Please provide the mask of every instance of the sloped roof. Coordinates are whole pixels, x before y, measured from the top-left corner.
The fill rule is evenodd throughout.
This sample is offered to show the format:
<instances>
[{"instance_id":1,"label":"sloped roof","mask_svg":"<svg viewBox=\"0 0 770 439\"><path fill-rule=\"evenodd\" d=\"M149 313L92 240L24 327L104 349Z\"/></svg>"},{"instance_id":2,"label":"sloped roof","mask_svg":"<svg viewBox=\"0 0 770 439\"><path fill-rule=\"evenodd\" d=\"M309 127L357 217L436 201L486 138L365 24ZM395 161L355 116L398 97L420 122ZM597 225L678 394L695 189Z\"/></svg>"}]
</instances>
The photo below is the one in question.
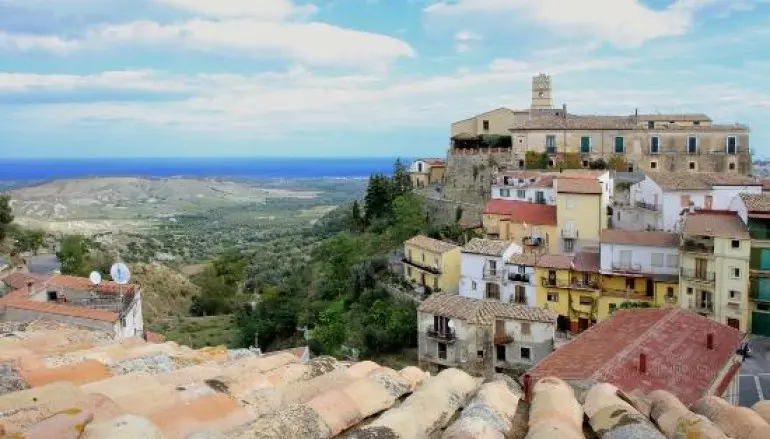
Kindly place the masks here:
<instances>
[{"instance_id":1,"label":"sloped roof","mask_svg":"<svg viewBox=\"0 0 770 439\"><path fill-rule=\"evenodd\" d=\"M537 267L545 268L560 269L571 269L574 257L574 255L566 254L546 254L539 257L536 263Z\"/></svg>"},{"instance_id":2,"label":"sloped roof","mask_svg":"<svg viewBox=\"0 0 770 439\"><path fill-rule=\"evenodd\" d=\"M493 256L502 256L512 243L513 242L507 241L494 240L478 238L474 238L461 248L463 253L469 253Z\"/></svg>"},{"instance_id":3,"label":"sloped roof","mask_svg":"<svg viewBox=\"0 0 770 439\"><path fill-rule=\"evenodd\" d=\"M750 237L748 230L736 212L728 211L701 211L697 210L693 213L689 213L686 217L682 229L683 236L708 236L729 239L749 239Z\"/></svg>"},{"instance_id":4,"label":"sloped roof","mask_svg":"<svg viewBox=\"0 0 770 439\"><path fill-rule=\"evenodd\" d=\"M631 130L637 128L637 124L633 117L623 116L589 116L567 115L566 117L560 116L546 116L521 120L512 126L510 130L551 130L555 129L578 130Z\"/></svg>"},{"instance_id":5,"label":"sloped roof","mask_svg":"<svg viewBox=\"0 0 770 439\"><path fill-rule=\"evenodd\" d=\"M510 221L521 224L526 223L529 225L548 225L555 226L557 223L556 206L512 200L491 199L485 206L483 213L488 214L507 216Z\"/></svg>"},{"instance_id":6,"label":"sloped roof","mask_svg":"<svg viewBox=\"0 0 770 439\"><path fill-rule=\"evenodd\" d=\"M577 178L556 178L556 192L561 193L583 194L590 195L602 195L602 186L600 182L596 181L585 181L585 179Z\"/></svg>"},{"instance_id":7,"label":"sloped roof","mask_svg":"<svg viewBox=\"0 0 770 439\"><path fill-rule=\"evenodd\" d=\"M640 120L647 121L673 121L677 122L690 121L713 121L710 117L705 114L701 113L695 113L691 114L639 114L638 117Z\"/></svg>"},{"instance_id":8,"label":"sloped roof","mask_svg":"<svg viewBox=\"0 0 770 439\"><path fill-rule=\"evenodd\" d=\"M490 325L498 318L506 318L520 320L548 322L555 322L558 316L554 311L517 304L505 303L493 300L483 300L460 296L438 293L430 296L421 303L418 311L431 314L435 314L467 321L474 324Z\"/></svg>"},{"instance_id":9,"label":"sloped roof","mask_svg":"<svg viewBox=\"0 0 770 439\"><path fill-rule=\"evenodd\" d=\"M770 212L770 193L753 194L747 193L738 194L749 212L764 213Z\"/></svg>"},{"instance_id":10,"label":"sloped roof","mask_svg":"<svg viewBox=\"0 0 770 439\"><path fill-rule=\"evenodd\" d=\"M662 190L705 190L710 189L714 186L760 186L761 184L751 177L735 174L731 174L708 172L683 172L647 172L647 177L654 181Z\"/></svg>"},{"instance_id":11,"label":"sloped roof","mask_svg":"<svg viewBox=\"0 0 770 439\"><path fill-rule=\"evenodd\" d=\"M600 252L584 251L576 252L573 258L573 269L582 272L600 272L600 260L601 256Z\"/></svg>"},{"instance_id":12,"label":"sloped roof","mask_svg":"<svg viewBox=\"0 0 770 439\"><path fill-rule=\"evenodd\" d=\"M679 247L680 243L679 234L659 231L643 231L619 229L605 229L601 231L600 239L601 243L641 246L653 247L674 248Z\"/></svg>"},{"instance_id":13,"label":"sloped roof","mask_svg":"<svg viewBox=\"0 0 770 439\"><path fill-rule=\"evenodd\" d=\"M690 404L707 394L723 369L730 366L734 360L736 350L743 340L742 332L728 326L680 308L665 309L645 309L619 310L608 319L582 333L568 344L552 353L527 373L536 381L540 377L554 376L564 379L590 379L611 383L628 392L636 390L647 392L659 389L669 390L686 404ZM647 355L648 372L642 375L638 368L640 353ZM714 338L714 350L708 350L705 339L710 332Z\"/></svg>"},{"instance_id":14,"label":"sloped roof","mask_svg":"<svg viewBox=\"0 0 770 439\"><path fill-rule=\"evenodd\" d=\"M555 377L542 377L532 388L529 400L509 377L494 376L484 382L454 368L432 376L411 365L397 371L370 361L344 362L323 356L306 361L287 350L259 356L247 350L213 347L194 350L171 342L156 344L133 338L115 341L103 333L51 322L33 322L24 333L0 338L0 357L11 365L3 370L4 385L0 390L0 421L9 437L70 437L69 432L84 430L83 436L182 439L194 437L256 438L263 439L441 437L452 439L487 436L478 432L495 433L491 436L539 439L592 436L595 431L622 432L630 437L655 437L656 427L666 437L681 435L697 437L705 431L722 431L735 438L737 428L753 437L768 437L768 404L759 403L752 409L738 409L715 397L702 398L688 410L675 396L656 388L656 392L621 394L614 386L601 382L575 383L574 387ZM683 374L660 388L684 386L692 378ZM605 416L610 409L616 416Z\"/></svg>"},{"instance_id":15,"label":"sloped roof","mask_svg":"<svg viewBox=\"0 0 770 439\"><path fill-rule=\"evenodd\" d=\"M444 253L459 248L457 245L428 237L423 235L417 235L404 242L405 244L410 245L436 253Z\"/></svg>"},{"instance_id":16,"label":"sloped roof","mask_svg":"<svg viewBox=\"0 0 770 439\"><path fill-rule=\"evenodd\" d=\"M516 265L530 266L534 266L536 264L537 256L532 253L515 253L509 258L508 263Z\"/></svg>"}]
</instances>

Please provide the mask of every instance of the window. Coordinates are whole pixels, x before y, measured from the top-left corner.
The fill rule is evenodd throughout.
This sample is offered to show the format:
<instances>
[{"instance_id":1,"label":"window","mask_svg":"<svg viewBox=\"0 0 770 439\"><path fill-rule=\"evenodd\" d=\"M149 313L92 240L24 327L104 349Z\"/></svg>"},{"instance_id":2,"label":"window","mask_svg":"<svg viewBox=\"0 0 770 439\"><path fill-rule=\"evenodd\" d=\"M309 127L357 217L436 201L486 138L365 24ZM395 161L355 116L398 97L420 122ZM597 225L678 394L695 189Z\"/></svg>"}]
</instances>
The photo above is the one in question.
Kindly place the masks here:
<instances>
[{"instance_id":1,"label":"window","mask_svg":"<svg viewBox=\"0 0 770 439\"><path fill-rule=\"evenodd\" d=\"M610 314L617 310L617 304L613 303L610 303L608 307L608 310Z\"/></svg>"},{"instance_id":2,"label":"window","mask_svg":"<svg viewBox=\"0 0 770 439\"><path fill-rule=\"evenodd\" d=\"M620 267L625 268L630 268L632 263L632 251L630 250L622 250L618 251L620 263Z\"/></svg>"},{"instance_id":3,"label":"window","mask_svg":"<svg viewBox=\"0 0 770 439\"><path fill-rule=\"evenodd\" d=\"M526 304L526 298L525 289L523 285L515 285L514 290L514 302L518 304Z\"/></svg>"},{"instance_id":4,"label":"window","mask_svg":"<svg viewBox=\"0 0 770 439\"><path fill-rule=\"evenodd\" d=\"M476 290L477 289L477 285L475 281L471 281L471 288L472 290Z\"/></svg>"},{"instance_id":5,"label":"window","mask_svg":"<svg viewBox=\"0 0 770 439\"><path fill-rule=\"evenodd\" d=\"M526 360L531 360L531 349L528 347L521 347L520 350L520 355L521 359Z\"/></svg>"},{"instance_id":6,"label":"window","mask_svg":"<svg viewBox=\"0 0 770 439\"><path fill-rule=\"evenodd\" d=\"M496 348L496 360L502 362L506 361L506 346L504 345L497 345Z\"/></svg>"},{"instance_id":7,"label":"window","mask_svg":"<svg viewBox=\"0 0 770 439\"><path fill-rule=\"evenodd\" d=\"M735 170L736 167L734 162L730 162L728 166L729 170Z\"/></svg>"},{"instance_id":8,"label":"window","mask_svg":"<svg viewBox=\"0 0 770 439\"><path fill-rule=\"evenodd\" d=\"M554 167L555 165L555 161L553 159L549 159L548 164L549 167Z\"/></svg>"},{"instance_id":9,"label":"window","mask_svg":"<svg viewBox=\"0 0 770 439\"><path fill-rule=\"evenodd\" d=\"M584 136L582 137L581 138L581 153L589 153L591 149L591 140L589 136Z\"/></svg>"},{"instance_id":10,"label":"window","mask_svg":"<svg viewBox=\"0 0 770 439\"><path fill-rule=\"evenodd\" d=\"M668 254L666 257L666 266L670 268L675 268L679 267L680 264L679 259L679 255L677 254Z\"/></svg>"},{"instance_id":11,"label":"window","mask_svg":"<svg viewBox=\"0 0 770 439\"><path fill-rule=\"evenodd\" d=\"M485 298L488 299L500 300L500 287L498 284L494 283L487 283L486 285Z\"/></svg>"},{"instance_id":12,"label":"window","mask_svg":"<svg viewBox=\"0 0 770 439\"><path fill-rule=\"evenodd\" d=\"M738 240L732 240L731 243L731 248L735 249L739 249L740 247L740 241Z\"/></svg>"},{"instance_id":13,"label":"window","mask_svg":"<svg viewBox=\"0 0 770 439\"><path fill-rule=\"evenodd\" d=\"M625 278L625 283L626 289L631 289L631 290L635 289L635 279L633 278Z\"/></svg>"},{"instance_id":14,"label":"window","mask_svg":"<svg viewBox=\"0 0 770 439\"><path fill-rule=\"evenodd\" d=\"M617 136L614 140L614 149L615 153L623 153L625 152L624 145L624 138L621 136Z\"/></svg>"},{"instance_id":15,"label":"window","mask_svg":"<svg viewBox=\"0 0 770 439\"><path fill-rule=\"evenodd\" d=\"M421 255L421 260L424 264L425 260L425 255L423 252Z\"/></svg>"},{"instance_id":16,"label":"window","mask_svg":"<svg viewBox=\"0 0 770 439\"><path fill-rule=\"evenodd\" d=\"M583 160L582 163L582 165L584 168L589 167L589 161L587 160Z\"/></svg>"},{"instance_id":17,"label":"window","mask_svg":"<svg viewBox=\"0 0 770 439\"><path fill-rule=\"evenodd\" d=\"M728 296L729 300L734 301L740 301L740 292L738 291L730 290L728 294Z\"/></svg>"},{"instance_id":18,"label":"window","mask_svg":"<svg viewBox=\"0 0 770 439\"><path fill-rule=\"evenodd\" d=\"M440 265L440 262L438 257L434 257L434 265L436 266Z\"/></svg>"},{"instance_id":19,"label":"window","mask_svg":"<svg viewBox=\"0 0 770 439\"><path fill-rule=\"evenodd\" d=\"M522 322L521 325L521 333L524 335L530 335L531 331L531 323L529 322Z\"/></svg>"},{"instance_id":20,"label":"window","mask_svg":"<svg viewBox=\"0 0 770 439\"><path fill-rule=\"evenodd\" d=\"M580 304L583 305L590 305L593 303L593 299L589 296L580 296Z\"/></svg>"},{"instance_id":21,"label":"window","mask_svg":"<svg viewBox=\"0 0 770 439\"><path fill-rule=\"evenodd\" d=\"M657 169L657 162L655 161L651 161L650 164L650 169Z\"/></svg>"},{"instance_id":22,"label":"window","mask_svg":"<svg viewBox=\"0 0 770 439\"><path fill-rule=\"evenodd\" d=\"M693 293L693 288L691 287L687 287L687 291L686 289L687 295L692 295Z\"/></svg>"},{"instance_id":23,"label":"window","mask_svg":"<svg viewBox=\"0 0 770 439\"><path fill-rule=\"evenodd\" d=\"M510 197L510 190L508 189L500 189L500 196L503 197Z\"/></svg>"},{"instance_id":24,"label":"window","mask_svg":"<svg viewBox=\"0 0 770 439\"><path fill-rule=\"evenodd\" d=\"M658 154L659 152L660 140L659 136L652 136L650 139L650 153L653 154Z\"/></svg>"},{"instance_id":25,"label":"window","mask_svg":"<svg viewBox=\"0 0 770 439\"><path fill-rule=\"evenodd\" d=\"M689 207L690 205L690 196L688 195L681 195L680 198L680 206L684 208L685 207Z\"/></svg>"},{"instance_id":26,"label":"window","mask_svg":"<svg viewBox=\"0 0 770 439\"><path fill-rule=\"evenodd\" d=\"M565 239L564 242L564 250L567 254L574 251L574 246L575 240L571 239Z\"/></svg>"},{"instance_id":27,"label":"window","mask_svg":"<svg viewBox=\"0 0 770 439\"><path fill-rule=\"evenodd\" d=\"M477 353L477 358L482 359L484 358L484 351L482 350L478 350Z\"/></svg>"},{"instance_id":28,"label":"window","mask_svg":"<svg viewBox=\"0 0 770 439\"><path fill-rule=\"evenodd\" d=\"M438 358L441 359L446 360L447 358L447 345L444 343L438 343L437 346L437 350Z\"/></svg>"},{"instance_id":29,"label":"window","mask_svg":"<svg viewBox=\"0 0 770 439\"><path fill-rule=\"evenodd\" d=\"M730 267L730 274L731 278L738 279L741 277L740 268L736 267Z\"/></svg>"},{"instance_id":30,"label":"window","mask_svg":"<svg viewBox=\"0 0 770 439\"><path fill-rule=\"evenodd\" d=\"M674 297L674 288L672 287L667 287L666 297L670 299Z\"/></svg>"},{"instance_id":31,"label":"window","mask_svg":"<svg viewBox=\"0 0 770 439\"><path fill-rule=\"evenodd\" d=\"M726 139L726 150L727 154L731 154L733 155L737 153L737 140L736 136L728 136Z\"/></svg>"},{"instance_id":32,"label":"window","mask_svg":"<svg viewBox=\"0 0 770 439\"><path fill-rule=\"evenodd\" d=\"M519 160L519 168L524 168L525 166L525 161L523 160ZM521 139L520 142L521 144Z\"/></svg>"},{"instance_id":33,"label":"window","mask_svg":"<svg viewBox=\"0 0 770 439\"><path fill-rule=\"evenodd\" d=\"M654 129L655 125L655 122L653 121L648 121L648 129Z\"/></svg>"},{"instance_id":34,"label":"window","mask_svg":"<svg viewBox=\"0 0 770 439\"><path fill-rule=\"evenodd\" d=\"M519 274L524 274L526 273L525 266L521 265L519 266L518 266L517 270Z\"/></svg>"},{"instance_id":35,"label":"window","mask_svg":"<svg viewBox=\"0 0 770 439\"><path fill-rule=\"evenodd\" d=\"M517 198L521 199L525 199L526 197L526 190L517 190Z\"/></svg>"},{"instance_id":36,"label":"window","mask_svg":"<svg viewBox=\"0 0 770 439\"><path fill-rule=\"evenodd\" d=\"M698 151L698 146L697 137L695 136L688 136L687 141L687 150L689 154L696 154Z\"/></svg>"},{"instance_id":37,"label":"window","mask_svg":"<svg viewBox=\"0 0 770 439\"><path fill-rule=\"evenodd\" d=\"M551 153L555 153L556 151L556 136L554 135L547 135L546 138L546 152Z\"/></svg>"},{"instance_id":38,"label":"window","mask_svg":"<svg viewBox=\"0 0 770 439\"><path fill-rule=\"evenodd\" d=\"M693 120L693 125L698 126L700 125L700 121L699 120L695 120L694 122Z\"/></svg>"},{"instance_id":39,"label":"window","mask_svg":"<svg viewBox=\"0 0 770 439\"><path fill-rule=\"evenodd\" d=\"M663 267L665 262L663 253L652 253L651 256L651 266L654 267Z\"/></svg>"},{"instance_id":40,"label":"window","mask_svg":"<svg viewBox=\"0 0 770 439\"><path fill-rule=\"evenodd\" d=\"M445 334L451 332L449 325L450 319L447 317L434 315L434 323L433 327L434 331Z\"/></svg>"},{"instance_id":41,"label":"window","mask_svg":"<svg viewBox=\"0 0 770 439\"><path fill-rule=\"evenodd\" d=\"M121 325L122 327L126 327L127 325L126 319L125 317L121 317Z\"/></svg>"},{"instance_id":42,"label":"window","mask_svg":"<svg viewBox=\"0 0 770 439\"><path fill-rule=\"evenodd\" d=\"M509 185L510 181L510 178L508 176L504 176L503 179L503 184L505 185Z\"/></svg>"},{"instance_id":43,"label":"window","mask_svg":"<svg viewBox=\"0 0 770 439\"><path fill-rule=\"evenodd\" d=\"M488 131L490 126L489 121L490 120L483 120L482 122L483 130Z\"/></svg>"},{"instance_id":44,"label":"window","mask_svg":"<svg viewBox=\"0 0 770 439\"><path fill-rule=\"evenodd\" d=\"M412 249L408 250L408 260L413 260L412 255L412 250L410 250Z\"/></svg>"},{"instance_id":45,"label":"window","mask_svg":"<svg viewBox=\"0 0 770 439\"><path fill-rule=\"evenodd\" d=\"M552 293L547 293L547 301L550 302L559 302L559 297L558 293L556 293L550 292Z\"/></svg>"},{"instance_id":46,"label":"window","mask_svg":"<svg viewBox=\"0 0 770 439\"><path fill-rule=\"evenodd\" d=\"M690 161L688 165L689 170L696 170L696 163L694 161Z\"/></svg>"}]
</instances>

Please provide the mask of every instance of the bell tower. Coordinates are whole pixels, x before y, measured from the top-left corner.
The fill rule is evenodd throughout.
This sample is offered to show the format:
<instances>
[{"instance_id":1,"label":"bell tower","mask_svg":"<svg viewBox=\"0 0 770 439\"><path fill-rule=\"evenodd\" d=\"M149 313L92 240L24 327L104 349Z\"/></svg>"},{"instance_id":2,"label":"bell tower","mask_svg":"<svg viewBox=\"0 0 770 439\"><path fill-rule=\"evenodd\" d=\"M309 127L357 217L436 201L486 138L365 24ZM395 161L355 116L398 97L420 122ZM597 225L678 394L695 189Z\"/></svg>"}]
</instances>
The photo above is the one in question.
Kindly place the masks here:
<instances>
[{"instance_id":1,"label":"bell tower","mask_svg":"<svg viewBox=\"0 0 770 439\"><path fill-rule=\"evenodd\" d=\"M551 81L551 77L542 73L533 77L532 84L532 93L531 110L539 110L552 109L553 102Z\"/></svg>"}]
</instances>

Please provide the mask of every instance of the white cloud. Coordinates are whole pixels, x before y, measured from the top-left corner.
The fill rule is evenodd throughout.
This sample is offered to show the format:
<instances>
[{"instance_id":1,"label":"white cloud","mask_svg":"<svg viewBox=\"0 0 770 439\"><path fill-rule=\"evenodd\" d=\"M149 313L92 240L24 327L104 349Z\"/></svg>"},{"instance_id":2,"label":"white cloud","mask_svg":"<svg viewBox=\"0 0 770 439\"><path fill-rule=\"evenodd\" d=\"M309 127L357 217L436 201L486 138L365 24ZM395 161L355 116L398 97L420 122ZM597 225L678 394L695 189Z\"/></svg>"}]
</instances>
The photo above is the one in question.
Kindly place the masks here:
<instances>
[{"instance_id":1,"label":"white cloud","mask_svg":"<svg viewBox=\"0 0 770 439\"><path fill-rule=\"evenodd\" d=\"M480 37L474 33L468 30L461 30L455 34L455 40L459 41L463 41L478 40L482 38Z\"/></svg>"},{"instance_id":2,"label":"white cloud","mask_svg":"<svg viewBox=\"0 0 770 439\"><path fill-rule=\"evenodd\" d=\"M0 50L11 50L24 51L41 50L49 52L58 53L68 52L77 48L77 43L55 36L42 36L36 35L14 34L0 31Z\"/></svg>"},{"instance_id":3,"label":"white cloud","mask_svg":"<svg viewBox=\"0 0 770 439\"><path fill-rule=\"evenodd\" d=\"M296 5L290 0L153 0L159 3L201 14L209 17L230 18L242 18L246 17L260 20L281 21L291 17L312 15L317 11L317 7L311 4L303 5Z\"/></svg>"},{"instance_id":4,"label":"white cloud","mask_svg":"<svg viewBox=\"0 0 770 439\"><path fill-rule=\"evenodd\" d=\"M656 10L644 5L640 0L457 0L436 2L423 9L429 15L445 17L450 16L463 17L463 22L467 22L470 15L475 13L503 15L522 23L529 24L568 36L588 37L622 47L636 47L650 40L662 37L683 35L691 28L695 13L711 6L725 6L734 0L676 0L665 9ZM762 0L743 0L744 4L749 2Z\"/></svg>"},{"instance_id":5,"label":"white cloud","mask_svg":"<svg viewBox=\"0 0 770 439\"><path fill-rule=\"evenodd\" d=\"M0 72L0 92L13 92L75 90L98 89L171 92L188 90L186 84L171 80L162 79L154 72L150 70L129 70L127 71L110 71L92 75L42 74Z\"/></svg>"}]
</instances>

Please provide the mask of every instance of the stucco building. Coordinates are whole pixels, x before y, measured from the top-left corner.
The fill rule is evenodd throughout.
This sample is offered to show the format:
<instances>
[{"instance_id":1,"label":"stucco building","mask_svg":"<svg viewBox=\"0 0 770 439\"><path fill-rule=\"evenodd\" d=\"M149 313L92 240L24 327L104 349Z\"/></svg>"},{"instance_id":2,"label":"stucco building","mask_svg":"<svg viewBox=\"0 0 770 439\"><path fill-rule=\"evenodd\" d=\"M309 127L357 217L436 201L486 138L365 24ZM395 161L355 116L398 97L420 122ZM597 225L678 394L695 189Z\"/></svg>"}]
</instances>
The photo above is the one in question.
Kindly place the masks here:
<instances>
[{"instance_id":1,"label":"stucco building","mask_svg":"<svg viewBox=\"0 0 770 439\"><path fill-rule=\"evenodd\" d=\"M417 159L411 163L409 171L412 186L416 188L421 188L430 186L435 184L442 183L446 166L446 161L439 159Z\"/></svg>"},{"instance_id":2,"label":"stucco building","mask_svg":"<svg viewBox=\"0 0 770 439\"><path fill-rule=\"evenodd\" d=\"M514 288L508 277L509 273L506 265L511 256L522 252L521 246L509 241L504 241L475 238L462 247L461 273L459 287L459 294L463 297L500 300L509 303L514 295Z\"/></svg>"},{"instance_id":3,"label":"stucco building","mask_svg":"<svg viewBox=\"0 0 770 439\"><path fill-rule=\"evenodd\" d=\"M550 353L554 347L556 313L544 309L505 303L495 300L483 300L444 294L434 294L422 302L418 310L419 362L421 367L438 369L457 367L477 375L487 376L505 370L525 370L535 364Z\"/></svg>"},{"instance_id":4,"label":"stucco building","mask_svg":"<svg viewBox=\"0 0 770 439\"><path fill-rule=\"evenodd\" d=\"M749 128L741 124L716 124L705 114L634 114L622 116L600 115L579 115L568 113L566 105L554 109L553 102L554 88L550 76L541 74L533 78L530 108L525 110L499 108L451 124L451 153L466 154L476 151L493 151L502 156L511 168L525 169L527 152L547 153L551 166L557 166L567 153L577 154L583 166L587 168L601 159L606 163L615 157L622 157L629 170L660 171L703 171L748 174L752 171L749 149Z\"/></svg>"},{"instance_id":5,"label":"stucco building","mask_svg":"<svg viewBox=\"0 0 770 439\"><path fill-rule=\"evenodd\" d=\"M445 292L456 293L460 275L460 266L461 254L460 247L454 244L430 238L422 235L418 235L404 242L404 274L406 279L411 282L429 288L434 292Z\"/></svg>"}]
</instances>

